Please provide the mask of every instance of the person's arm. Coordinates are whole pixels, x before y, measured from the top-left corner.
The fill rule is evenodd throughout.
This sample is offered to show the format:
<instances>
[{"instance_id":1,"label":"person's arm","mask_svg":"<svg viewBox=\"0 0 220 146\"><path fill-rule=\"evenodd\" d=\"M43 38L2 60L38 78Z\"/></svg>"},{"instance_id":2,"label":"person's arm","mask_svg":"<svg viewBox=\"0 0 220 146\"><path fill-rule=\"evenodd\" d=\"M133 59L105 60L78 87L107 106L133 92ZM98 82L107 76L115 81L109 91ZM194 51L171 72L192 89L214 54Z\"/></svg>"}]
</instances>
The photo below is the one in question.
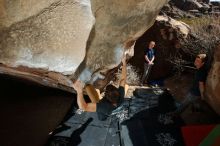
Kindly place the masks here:
<instances>
[{"instance_id":1,"label":"person's arm","mask_svg":"<svg viewBox=\"0 0 220 146\"><path fill-rule=\"evenodd\" d=\"M77 94L77 103L80 109L81 109L88 112L96 112L96 103L86 103L83 95L83 88L82 83L78 80L73 84L73 88L76 90Z\"/></svg>"},{"instance_id":2,"label":"person's arm","mask_svg":"<svg viewBox=\"0 0 220 146\"><path fill-rule=\"evenodd\" d=\"M85 86L85 91L86 89L87 94L92 102L92 103L96 103L99 102L99 101L101 98L100 92L95 89L93 85L89 84Z\"/></svg>"},{"instance_id":3,"label":"person's arm","mask_svg":"<svg viewBox=\"0 0 220 146\"><path fill-rule=\"evenodd\" d=\"M149 63L151 64L155 64L153 62L155 58L155 57L154 55L152 59L151 59Z\"/></svg>"},{"instance_id":4,"label":"person's arm","mask_svg":"<svg viewBox=\"0 0 220 146\"><path fill-rule=\"evenodd\" d=\"M121 78L119 84L121 86L125 88L126 81L127 75L127 69L126 58L124 55L122 62L123 63L122 68Z\"/></svg>"},{"instance_id":5,"label":"person's arm","mask_svg":"<svg viewBox=\"0 0 220 146\"><path fill-rule=\"evenodd\" d=\"M200 81L199 84L199 88L201 96L202 101L204 98L204 93L205 87L205 83Z\"/></svg>"},{"instance_id":6,"label":"person's arm","mask_svg":"<svg viewBox=\"0 0 220 146\"><path fill-rule=\"evenodd\" d=\"M145 59L149 64L150 62L150 61L147 55L145 55Z\"/></svg>"}]
</instances>

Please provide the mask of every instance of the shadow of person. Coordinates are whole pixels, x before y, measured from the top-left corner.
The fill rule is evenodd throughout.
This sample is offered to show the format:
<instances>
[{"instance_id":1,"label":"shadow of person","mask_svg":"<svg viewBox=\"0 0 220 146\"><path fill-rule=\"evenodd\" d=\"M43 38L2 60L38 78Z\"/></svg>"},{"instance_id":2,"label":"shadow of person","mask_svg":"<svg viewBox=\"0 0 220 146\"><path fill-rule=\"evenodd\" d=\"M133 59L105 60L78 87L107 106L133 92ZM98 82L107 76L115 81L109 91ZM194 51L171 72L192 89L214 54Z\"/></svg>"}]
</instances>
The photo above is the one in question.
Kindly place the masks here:
<instances>
[{"instance_id":1,"label":"shadow of person","mask_svg":"<svg viewBox=\"0 0 220 146\"><path fill-rule=\"evenodd\" d=\"M81 127L74 131L73 132L71 135L70 140L67 146L76 146L81 143L81 139L80 136L82 132L83 134L83 132L89 124L90 123L93 121L93 118L89 118Z\"/></svg>"}]
</instances>

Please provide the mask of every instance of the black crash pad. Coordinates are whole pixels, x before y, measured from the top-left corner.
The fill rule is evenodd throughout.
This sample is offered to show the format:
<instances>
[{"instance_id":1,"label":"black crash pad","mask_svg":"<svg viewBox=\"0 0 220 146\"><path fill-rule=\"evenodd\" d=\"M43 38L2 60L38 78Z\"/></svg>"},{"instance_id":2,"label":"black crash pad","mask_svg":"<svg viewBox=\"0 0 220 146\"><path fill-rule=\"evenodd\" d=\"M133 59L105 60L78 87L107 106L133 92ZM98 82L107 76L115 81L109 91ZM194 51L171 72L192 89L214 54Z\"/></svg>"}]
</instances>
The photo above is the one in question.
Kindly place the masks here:
<instances>
[{"instance_id":1,"label":"black crash pad","mask_svg":"<svg viewBox=\"0 0 220 146\"><path fill-rule=\"evenodd\" d=\"M166 114L168 112L175 109L174 101L171 95L166 89L160 88L155 88L145 89L141 88L135 90L132 97L124 101L122 105L112 112L112 115L108 117L106 121L99 121L96 113L82 112L75 107L71 110L69 118L62 122L53 132L47 144L49 146L73 146L77 145L82 146L120 146L118 145L127 146L138 146L142 145L147 146L184 146L180 130L180 126L184 124L180 118L181 117L171 117Z\"/></svg>"}]
</instances>

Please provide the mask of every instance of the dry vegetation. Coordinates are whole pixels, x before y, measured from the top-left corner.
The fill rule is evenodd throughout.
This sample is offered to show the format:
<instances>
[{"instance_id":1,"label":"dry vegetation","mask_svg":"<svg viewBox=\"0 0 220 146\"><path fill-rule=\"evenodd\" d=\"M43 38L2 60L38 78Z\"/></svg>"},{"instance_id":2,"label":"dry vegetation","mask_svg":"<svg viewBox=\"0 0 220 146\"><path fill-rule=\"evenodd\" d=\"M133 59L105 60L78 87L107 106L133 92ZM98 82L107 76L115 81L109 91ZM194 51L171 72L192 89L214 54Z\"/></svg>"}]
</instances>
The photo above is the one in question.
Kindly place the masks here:
<instances>
[{"instance_id":1,"label":"dry vegetation","mask_svg":"<svg viewBox=\"0 0 220 146\"><path fill-rule=\"evenodd\" d=\"M137 71L137 69L133 66L129 64L127 64L127 81L126 79L127 84L132 85L139 85L140 83L140 76ZM116 80L113 82L115 82L114 84L118 85L119 80L121 75L121 70L118 70L117 74L116 72Z\"/></svg>"},{"instance_id":2,"label":"dry vegetation","mask_svg":"<svg viewBox=\"0 0 220 146\"><path fill-rule=\"evenodd\" d=\"M213 50L220 41L220 17L214 16L204 16L200 18L188 19L183 19L182 21L190 25L191 29L191 34L187 40L185 40L183 49L188 53L194 55L200 53L212 53Z\"/></svg>"}]
</instances>

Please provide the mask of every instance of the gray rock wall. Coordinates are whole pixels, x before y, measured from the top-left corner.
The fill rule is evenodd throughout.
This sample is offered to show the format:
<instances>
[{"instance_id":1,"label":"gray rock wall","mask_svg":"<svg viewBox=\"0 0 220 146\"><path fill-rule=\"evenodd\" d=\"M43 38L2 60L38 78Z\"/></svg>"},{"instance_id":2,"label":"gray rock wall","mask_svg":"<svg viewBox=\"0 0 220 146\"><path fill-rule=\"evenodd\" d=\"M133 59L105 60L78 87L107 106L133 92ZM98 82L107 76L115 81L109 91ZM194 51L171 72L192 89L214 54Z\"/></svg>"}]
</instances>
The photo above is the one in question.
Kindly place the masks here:
<instances>
[{"instance_id":1,"label":"gray rock wall","mask_svg":"<svg viewBox=\"0 0 220 146\"><path fill-rule=\"evenodd\" d=\"M29 0L26 4L24 0L24 10L30 9L30 13L21 11L18 7L16 1L11 2L5 1L9 7L4 8L8 11L9 15L3 24L10 27L3 27L0 31L0 62L6 65L15 67L20 66L25 66L31 68L39 68L51 71L59 72L65 74L69 74L73 73L84 58L85 54L86 43L93 25L94 23L94 18L91 9L90 0L79 1L71 0L73 1L65 0L52 3L51 5L43 3L42 9L39 8L38 5L34 5L35 0L31 6ZM15 13L13 17L12 11ZM34 10L31 11L32 6ZM18 8L18 13L16 14L17 10ZM22 5L20 5L21 9Z\"/></svg>"},{"instance_id":2,"label":"gray rock wall","mask_svg":"<svg viewBox=\"0 0 220 146\"><path fill-rule=\"evenodd\" d=\"M207 79L206 88L207 89L206 91L207 99L206 99L209 103L220 116L220 46L219 44L215 51L214 56L214 60L210 71Z\"/></svg>"},{"instance_id":3,"label":"gray rock wall","mask_svg":"<svg viewBox=\"0 0 220 146\"><path fill-rule=\"evenodd\" d=\"M1 72L4 73L35 80L37 74L38 82L50 86L60 87L56 84L60 83L66 86L71 86L71 84L65 84L65 79L66 75L71 75L71 80L79 77L86 82L90 80L92 75L96 72L102 71L104 72L116 66L120 63L124 49L128 49L134 44L135 40L139 37L153 24L158 13L167 0L160 0L156 1L152 0L115 0L111 1L107 0L51 0L47 1L39 0L16 0L12 1L0 0L0 58ZM50 83L47 82L49 79L53 79ZM62 82L59 80L64 78ZM50 72L53 72L52 77Z\"/></svg>"}]
</instances>

